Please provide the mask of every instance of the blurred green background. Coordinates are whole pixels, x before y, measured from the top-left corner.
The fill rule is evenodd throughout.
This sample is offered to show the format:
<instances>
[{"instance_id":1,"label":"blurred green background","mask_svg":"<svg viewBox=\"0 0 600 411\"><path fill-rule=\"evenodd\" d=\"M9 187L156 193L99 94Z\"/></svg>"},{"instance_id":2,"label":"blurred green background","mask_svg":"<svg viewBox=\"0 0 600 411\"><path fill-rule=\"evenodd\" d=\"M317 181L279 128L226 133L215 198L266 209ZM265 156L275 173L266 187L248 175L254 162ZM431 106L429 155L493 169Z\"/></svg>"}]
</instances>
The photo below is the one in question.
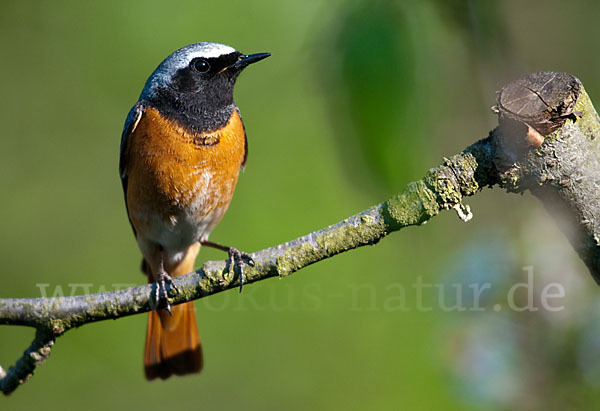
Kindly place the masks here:
<instances>
[{"instance_id":1,"label":"blurred green background","mask_svg":"<svg viewBox=\"0 0 600 411\"><path fill-rule=\"evenodd\" d=\"M210 239L251 252L280 243L333 223L386 199L435 165L488 133L497 122L490 109L502 84L534 70L570 71L581 79L593 101L600 102L599 6L593 1L379 1L365 0L343 1L9 1L0 1L0 122L3 126L0 156L1 273L0 297L33 297L62 291L66 295L145 283L139 269L140 255L127 221L117 169L122 124L150 72L173 50L196 41L218 41L246 52L271 52L274 56L244 72L237 85L236 101L244 117L249 141L249 159L230 208ZM359 249L312 266L289 278L265 281L196 302L206 361L202 375L149 383L143 379L142 361L146 315L84 326L61 337L47 362L36 371L34 379L0 402L1 409L170 409L412 409L596 409L600 404L600 321L598 291L587 272L542 206L529 195L517 196L489 189L468 200L476 217L466 225L449 212L420 227L394 234L374 247ZM566 296L554 301L565 309L516 312L506 308L507 290L528 278L524 266L533 266L534 301L548 283L561 283ZM0 364L8 369L31 342L32 329L2 326L0 330ZM463 285L463 305L470 307L468 284L491 283L491 290L482 296L483 311L443 309L459 298L454 291ZM220 252L203 249L198 260L225 258ZM416 281L434 285L417 294Z\"/></svg>"}]
</instances>

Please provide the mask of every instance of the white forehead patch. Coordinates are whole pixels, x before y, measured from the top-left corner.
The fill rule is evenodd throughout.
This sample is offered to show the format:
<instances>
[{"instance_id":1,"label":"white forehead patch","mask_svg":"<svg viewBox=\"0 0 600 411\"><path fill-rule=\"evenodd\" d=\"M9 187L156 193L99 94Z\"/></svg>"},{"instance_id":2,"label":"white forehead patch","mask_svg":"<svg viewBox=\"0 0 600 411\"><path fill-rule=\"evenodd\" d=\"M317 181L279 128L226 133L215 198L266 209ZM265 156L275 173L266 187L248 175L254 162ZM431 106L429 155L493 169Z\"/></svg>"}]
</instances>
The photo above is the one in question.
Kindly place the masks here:
<instances>
[{"instance_id":1,"label":"white forehead patch","mask_svg":"<svg viewBox=\"0 0 600 411\"><path fill-rule=\"evenodd\" d=\"M142 92L140 98L142 99L150 97L153 95L157 87L167 84L175 73L179 70L188 66L191 61L195 58L213 58L236 52L236 50L226 45L217 43L202 42L192 44L179 49L174 52L165 59L155 70L148 79Z\"/></svg>"},{"instance_id":2,"label":"white forehead patch","mask_svg":"<svg viewBox=\"0 0 600 411\"><path fill-rule=\"evenodd\" d=\"M189 48L189 55L191 56L198 57L213 58L232 53L236 51L236 50L229 46L217 43L208 43L197 43L183 48L178 50L178 52L185 50Z\"/></svg>"}]
</instances>

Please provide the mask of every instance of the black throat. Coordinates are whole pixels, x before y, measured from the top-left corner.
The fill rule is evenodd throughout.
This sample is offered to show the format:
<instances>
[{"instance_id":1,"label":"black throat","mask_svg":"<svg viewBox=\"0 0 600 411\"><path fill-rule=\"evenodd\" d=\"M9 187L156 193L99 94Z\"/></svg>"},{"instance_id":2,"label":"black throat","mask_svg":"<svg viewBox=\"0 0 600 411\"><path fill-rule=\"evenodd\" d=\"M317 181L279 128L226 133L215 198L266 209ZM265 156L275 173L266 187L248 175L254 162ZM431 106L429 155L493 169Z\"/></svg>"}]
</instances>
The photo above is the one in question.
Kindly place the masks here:
<instances>
[{"instance_id":1,"label":"black throat","mask_svg":"<svg viewBox=\"0 0 600 411\"><path fill-rule=\"evenodd\" d=\"M228 123L236 107L232 98L230 104L214 104L217 102L208 98L198 102L198 98L192 95L176 93L168 89L160 89L156 94L148 103L159 111L165 117L191 132L208 132L220 129Z\"/></svg>"},{"instance_id":2,"label":"black throat","mask_svg":"<svg viewBox=\"0 0 600 411\"><path fill-rule=\"evenodd\" d=\"M208 105L199 105L192 101L186 101L186 99L174 99L158 96L149 102L151 106L155 108L164 116L168 119L175 122L187 131L197 133L215 131L225 126L229 121L236 107L233 102L227 106L216 107Z\"/></svg>"},{"instance_id":3,"label":"black throat","mask_svg":"<svg viewBox=\"0 0 600 411\"><path fill-rule=\"evenodd\" d=\"M180 69L173 75L168 83L155 89L153 94L148 98L148 103L166 117L188 130L194 132L208 132L216 130L226 125L236 108L233 99L233 91L236 80L241 70L230 66L241 56L239 52L229 54L215 58L204 59L211 66L209 71L201 73L194 69L193 65Z\"/></svg>"}]
</instances>

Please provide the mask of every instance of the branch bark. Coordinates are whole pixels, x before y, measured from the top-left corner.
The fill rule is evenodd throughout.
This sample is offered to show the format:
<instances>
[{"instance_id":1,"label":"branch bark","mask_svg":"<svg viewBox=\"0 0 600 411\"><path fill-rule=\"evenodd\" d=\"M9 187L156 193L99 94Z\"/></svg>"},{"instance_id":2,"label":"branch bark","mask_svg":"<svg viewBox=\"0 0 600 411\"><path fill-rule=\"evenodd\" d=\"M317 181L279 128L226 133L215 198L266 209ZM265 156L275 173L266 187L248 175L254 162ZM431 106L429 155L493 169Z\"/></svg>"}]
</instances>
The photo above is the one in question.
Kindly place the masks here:
<instances>
[{"instance_id":1,"label":"branch bark","mask_svg":"<svg viewBox=\"0 0 600 411\"><path fill-rule=\"evenodd\" d=\"M600 119L590 99L579 80L574 76L563 73L544 72L531 74L504 87L499 97L500 126L497 130L498 158L503 160L503 165L499 167L501 174L501 185L511 192L521 192L528 190L539 199L555 218L561 229L588 268L596 282L600 283L600 149L599 141Z\"/></svg>"},{"instance_id":2,"label":"branch bark","mask_svg":"<svg viewBox=\"0 0 600 411\"><path fill-rule=\"evenodd\" d=\"M291 241L251 254L256 264L245 268L246 282L250 283L277 276L287 276L311 264L358 247L375 244L390 233L408 226L424 224L443 210L455 209L462 220L467 221L472 217L469 207L462 202L464 198L475 194L486 186L499 185L514 193L529 190L546 204L558 198L570 217L570 225L565 225L566 234L596 279L600 265L598 193L596 188L600 174L599 151L594 137L600 135L600 121L587 95L575 77L560 73L537 73L510 84L518 89L531 89L531 79L538 75L542 79L533 97L513 99L507 85L500 94L497 110L500 116L500 125L488 137L478 141L437 167L430 169L421 180L408 184L402 192L382 203L331 226ZM106 293L70 297L23 299L0 299L0 324L30 326L37 330L35 340L20 359L5 374L0 367L0 390L8 395L30 377L36 367L47 358L55 339L70 329L89 323L147 312L154 308L150 296L156 284L150 284ZM237 287L240 283L236 274L230 273L225 261L208 261L199 270L173 280L180 292L170 295L172 304L179 304ZM524 114L526 107L539 109L538 117ZM571 160L574 155L584 159L584 167L577 167L578 163ZM570 97L573 103L570 109L566 103ZM545 103L535 106L536 98ZM564 177L569 177L569 184L564 184ZM574 92L573 84L580 86Z\"/></svg>"}]
</instances>

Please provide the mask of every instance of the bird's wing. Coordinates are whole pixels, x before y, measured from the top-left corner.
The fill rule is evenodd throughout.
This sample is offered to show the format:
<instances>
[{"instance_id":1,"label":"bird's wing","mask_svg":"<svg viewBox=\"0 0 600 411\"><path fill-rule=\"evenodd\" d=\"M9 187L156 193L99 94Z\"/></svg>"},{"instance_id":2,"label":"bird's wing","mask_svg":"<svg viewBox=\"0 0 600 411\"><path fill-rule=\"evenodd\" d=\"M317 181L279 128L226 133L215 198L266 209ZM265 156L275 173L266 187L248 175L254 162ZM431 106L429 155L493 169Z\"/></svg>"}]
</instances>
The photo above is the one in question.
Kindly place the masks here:
<instances>
[{"instance_id":1,"label":"bird's wing","mask_svg":"<svg viewBox=\"0 0 600 411\"><path fill-rule=\"evenodd\" d=\"M243 159L241 165L241 169L244 171L248 156L248 145L247 136L244 123L240 112L238 107L236 106L235 105L235 110L237 113L239 117L242 122L242 126L244 133L244 140L245 150Z\"/></svg>"},{"instance_id":2,"label":"bird's wing","mask_svg":"<svg viewBox=\"0 0 600 411\"><path fill-rule=\"evenodd\" d=\"M122 184L125 199L125 203L129 220L135 235L136 233L130 218L127 203L127 186L128 180L127 169L129 145L129 138L134 132L144 113L144 107L142 103L138 102L133 106L128 115L125 122L121 138L120 151L119 172Z\"/></svg>"}]
</instances>

